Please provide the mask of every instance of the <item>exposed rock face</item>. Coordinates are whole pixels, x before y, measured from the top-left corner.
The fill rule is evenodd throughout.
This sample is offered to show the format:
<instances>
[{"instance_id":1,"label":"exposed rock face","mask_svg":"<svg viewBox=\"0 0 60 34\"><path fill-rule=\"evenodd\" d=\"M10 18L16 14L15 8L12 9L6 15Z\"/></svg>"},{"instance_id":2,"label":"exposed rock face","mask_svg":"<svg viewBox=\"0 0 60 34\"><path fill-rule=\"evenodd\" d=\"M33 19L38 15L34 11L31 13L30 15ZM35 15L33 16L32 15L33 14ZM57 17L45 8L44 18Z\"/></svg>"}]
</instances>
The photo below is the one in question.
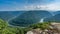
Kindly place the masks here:
<instances>
[{"instance_id":1,"label":"exposed rock face","mask_svg":"<svg viewBox=\"0 0 60 34\"><path fill-rule=\"evenodd\" d=\"M51 23L50 27L51 25L52 29L44 29L46 30L34 29L32 30L27 32L27 34L60 34L60 23L57 23L53 22L54 23Z\"/></svg>"},{"instance_id":2,"label":"exposed rock face","mask_svg":"<svg viewBox=\"0 0 60 34\"><path fill-rule=\"evenodd\" d=\"M42 31L39 29L34 29L32 30L27 32L27 34L40 34Z\"/></svg>"},{"instance_id":3,"label":"exposed rock face","mask_svg":"<svg viewBox=\"0 0 60 34\"><path fill-rule=\"evenodd\" d=\"M60 23L51 23L52 27L55 28L59 29L60 31Z\"/></svg>"},{"instance_id":4,"label":"exposed rock face","mask_svg":"<svg viewBox=\"0 0 60 34\"><path fill-rule=\"evenodd\" d=\"M31 31L28 31L27 34L35 34Z\"/></svg>"}]
</instances>

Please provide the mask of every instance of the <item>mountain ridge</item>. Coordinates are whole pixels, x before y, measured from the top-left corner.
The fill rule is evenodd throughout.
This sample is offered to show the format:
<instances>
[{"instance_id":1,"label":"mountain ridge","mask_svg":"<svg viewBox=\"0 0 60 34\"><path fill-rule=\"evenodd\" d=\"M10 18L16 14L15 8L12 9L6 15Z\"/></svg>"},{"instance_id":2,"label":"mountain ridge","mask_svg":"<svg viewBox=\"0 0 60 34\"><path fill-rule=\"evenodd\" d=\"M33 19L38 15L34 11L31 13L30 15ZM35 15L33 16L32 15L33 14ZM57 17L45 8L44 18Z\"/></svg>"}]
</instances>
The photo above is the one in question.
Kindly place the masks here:
<instances>
[{"instance_id":1,"label":"mountain ridge","mask_svg":"<svg viewBox=\"0 0 60 34\"><path fill-rule=\"evenodd\" d=\"M24 13L16 18L10 21L9 23L16 26L24 26L24 24L27 25L28 24L29 25L35 23L40 22L40 19L45 17L49 17L53 15L50 13L50 12L42 10L37 10L39 11L28 11Z\"/></svg>"}]
</instances>

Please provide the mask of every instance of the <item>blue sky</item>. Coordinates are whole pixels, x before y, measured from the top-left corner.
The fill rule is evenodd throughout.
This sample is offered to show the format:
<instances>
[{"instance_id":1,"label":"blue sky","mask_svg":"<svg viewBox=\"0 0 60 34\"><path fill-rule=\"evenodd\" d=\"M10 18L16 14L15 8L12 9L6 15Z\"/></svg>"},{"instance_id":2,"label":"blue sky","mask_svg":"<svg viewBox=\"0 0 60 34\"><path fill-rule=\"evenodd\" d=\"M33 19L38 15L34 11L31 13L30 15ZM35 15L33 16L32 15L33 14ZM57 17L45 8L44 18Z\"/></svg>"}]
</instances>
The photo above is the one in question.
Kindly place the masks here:
<instances>
[{"instance_id":1,"label":"blue sky","mask_svg":"<svg viewBox=\"0 0 60 34\"><path fill-rule=\"evenodd\" d=\"M60 4L59 5L60 1L60 0L0 0L0 11L13 11L26 10L37 10L35 9L39 10L60 10L60 6L59 8ZM51 8L52 8L53 9L51 9ZM57 9L55 9L55 8L56 8Z\"/></svg>"}]
</instances>

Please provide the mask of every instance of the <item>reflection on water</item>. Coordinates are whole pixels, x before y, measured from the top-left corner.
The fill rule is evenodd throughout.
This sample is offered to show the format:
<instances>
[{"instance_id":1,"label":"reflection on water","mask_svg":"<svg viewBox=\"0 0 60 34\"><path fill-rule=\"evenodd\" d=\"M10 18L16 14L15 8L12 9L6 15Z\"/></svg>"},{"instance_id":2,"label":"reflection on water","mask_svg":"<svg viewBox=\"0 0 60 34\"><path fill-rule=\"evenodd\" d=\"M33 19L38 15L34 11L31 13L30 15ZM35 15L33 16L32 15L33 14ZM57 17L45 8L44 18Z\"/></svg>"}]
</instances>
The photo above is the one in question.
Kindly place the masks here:
<instances>
[{"instance_id":1,"label":"reflection on water","mask_svg":"<svg viewBox=\"0 0 60 34\"><path fill-rule=\"evenodd\" d=\"M42 22L43 22L44 18L43 18L39 21Z\"/></svg>"}]
</instances>

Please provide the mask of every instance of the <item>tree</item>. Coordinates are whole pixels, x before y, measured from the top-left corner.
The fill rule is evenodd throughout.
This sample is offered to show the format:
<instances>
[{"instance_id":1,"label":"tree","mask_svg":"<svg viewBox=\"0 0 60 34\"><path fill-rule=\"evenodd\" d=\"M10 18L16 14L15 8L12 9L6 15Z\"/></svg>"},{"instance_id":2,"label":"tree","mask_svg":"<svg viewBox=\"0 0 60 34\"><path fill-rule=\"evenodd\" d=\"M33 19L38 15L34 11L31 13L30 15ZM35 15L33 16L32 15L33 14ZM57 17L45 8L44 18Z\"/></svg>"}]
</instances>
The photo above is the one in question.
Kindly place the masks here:
<instances>
[{"instance_id":1,"label":"tree","mask_svg":"<svg viewBox=\"0 0 60 34\"><path fill-rule=\"evenodd\" d=\"M7 22L1 19L0 20L0 34L3 34L3 32L6 28L8 26Z\"/></svg>"},{"instance_id":2,"label":"tree","mask_svg":"<svg viewBox=\"0 0 60 34\"><path fill-rule=\"evenodd\" d=\"M42 23L39 23L31 25L29 27L34 29L39 28L43 30L46 29L48 29L50 25L50 23L46 22Z\"/></svg>"}]
</instances>

